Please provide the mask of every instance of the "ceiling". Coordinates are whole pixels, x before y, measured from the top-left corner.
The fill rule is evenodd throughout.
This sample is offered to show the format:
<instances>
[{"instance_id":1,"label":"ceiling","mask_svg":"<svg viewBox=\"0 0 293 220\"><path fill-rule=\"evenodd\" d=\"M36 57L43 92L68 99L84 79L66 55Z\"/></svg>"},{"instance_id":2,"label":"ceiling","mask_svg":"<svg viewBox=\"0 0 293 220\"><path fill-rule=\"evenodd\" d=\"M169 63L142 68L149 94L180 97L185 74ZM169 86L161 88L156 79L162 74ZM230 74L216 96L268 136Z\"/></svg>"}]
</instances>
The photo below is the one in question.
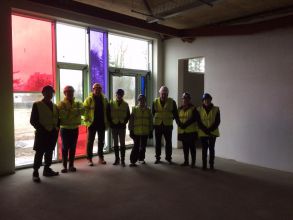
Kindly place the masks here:
<instances>
[{"instance_id":1,"label":"ceiling","mask_svg":"<svg viewBox=\"0 0 293 220\"><path fill-rule=\"evenodd\" d=\"M222 24L226 22L230 24L239 22L246 23L256 20L265 20L285 16L289 14L293 14L293 0L75 0L75 1L126 15L140 19L148 23L156 23L176 29L189 29L206 26L217 24Z\"/></svg>"},{"instance_id":2,"label":"ceiling","mask_svg":"<svg viewBox=\"0 0 293 220\"><path fill-rule=\"evenodd\" d=\"M45 0L26 0L28 1L46 5L96 17L126 25L157 33L163 38L175 37L179 37L186 40L199 36L233 35L248 34L282 27L293 26L293 0Z\"/></svg>"}]
</instances>

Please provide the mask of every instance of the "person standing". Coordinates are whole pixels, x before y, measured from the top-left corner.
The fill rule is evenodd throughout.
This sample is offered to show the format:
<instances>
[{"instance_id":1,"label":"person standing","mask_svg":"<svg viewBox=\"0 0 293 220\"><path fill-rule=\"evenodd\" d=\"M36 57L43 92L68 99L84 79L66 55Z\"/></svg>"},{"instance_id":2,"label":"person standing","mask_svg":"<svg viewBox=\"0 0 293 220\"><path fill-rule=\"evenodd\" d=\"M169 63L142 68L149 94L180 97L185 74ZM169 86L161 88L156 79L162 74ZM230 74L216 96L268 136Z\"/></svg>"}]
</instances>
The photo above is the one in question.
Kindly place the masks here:
<instances>
[{"instance_id":1,"label":"person standing","mask_svg":"<svg viewBox=\"0 0 293 220\"><path fill-rule=\"evenodd\" d=\"M199 135L202 145L202 169L205 170L207 169L207 153L209 149L209 161L210 169L213 170L214 168L215 150L215 146L216 138L220 136L218 128L220 124L220 112L219 107L213 105L211 101L212 101L212 97L209 93L205 93L202 98L202 106L198 107L198 111L200 116L198 121L199 131L198 135Z\"/></svg>"},{"instance_id":2,"label":"person standing","mask_svg":"<svg viewBox=\"0 0 293 220\"><path fill-rule=\"evenodd\" d=\"M191 104L191 96L189 93L185 92L182 96L182 104L179 108L178 112L179 116L178 136L178 140L182 141L183 147L184 159L184 163L180 165L183 166L189 166L189 152L190 150L191 158L191 168L195 168L196 155L196 151L195 144L197 137L197 123L199 115L195 106Z\"/></svg>"},{"instance_id":3,"label":"person standing","mask_svg":"<svg viewBox=\"0 0 293 220\"><path fill-rule=\"evenodd\" d=\"M152 123L152 116L150 108L147 107L146 102L146 97L142 94L141 93L138 97L138 105L132 108L132 112L130 116L129 125L130 135L133 139L134 141L134 145L131 152L130 157L130 166L133 167L137 166L136 164L137 160L141 161L143 165L144 163L145 165L145 154L148 136L150 138L152 138L153 134Z\"/></svg>"},{"instance_id":4,"label":"person standing","mask_svg":"<svg viewBox=\"0 0 293 220\"><path fill-rule=\"evenodd\" d=\"M76 172L76 168L74 166L74 162L79 129L78 129L81 122L81 116L84 112L83 103L75 100L74 93L74 88L71 86L66 86L63 91L65 96L63 101L58 104L60 123L61 130L60 130L62 141L62 155L63 169L60 171L63 173L67 173L68 171L72 172ZM67 169L68 155L69 152L69 169Z\"/></svg>"},{"instance_id":5,"label":"person standing","mask_svg":"<svg viewBox=\"0 0 293 220\"><path fill-rule=\"evenodd\" d=\"M124 90L119 88L116 92L116 98L115 100L111 100L109 105L108 106L107 116L112 130L112 135L114 143L115 160L113 164L114 165L120 165L119 148L120 148L121 162L121 166L125 166L125 152L126 148L125 147L126 125L130 117L130 112L128 103L124 101L123 97L124 95ZM119 141L120 143L120 147L119 146Z\"/></svg>"},{"instance_id":6,"label":"person standing","mask_svg":"<svg viewBox=\"0 0 293 220\"><path fill-rule=\"evenodd\" d=\"M92 162L93 154L93 145L95 138L96 133L98 133L98 155L99 159L98 163L103 165L107 163L104 159L103 151L105 138L105 131L108 126L108 122L107 118L106 113L108 102L107 98L105 96L102 92L102 87L99 83L95 83L92 88L92 93L88 96L84 102L84 109L85 111L83 116L83 120L84 124L88 127L87 146L87 157L89 166L93 166L93 160Z\"/></svg>"},{"instance_id":7,"label":"person standing","mask_svg":"<svg viewBox=\"0 0 293 220\"><path fill-rule=\"evenodd\" d=\"M152 112L154 119L153 123L155 131L156 147L156 156L155 154L156 159L155 164L160 163L161 155L161 141L163 135L165 139L165 159L172 165L172 137L173 123L173 119L175 119L178 125L179 120L177 107L176 103L173 99L168 97L169 90L166 86L162 86L159 91L160 97L156 98L153 103L152 108Z\"/></svg>"},{"instance_id":8,"label":"person standing","mask_svg":"<svg viewBox=\"0 0 293 220\"><path fill-rule=\"evenodd\" d=\"M46 85L42 90L43 99L34 103L32 109L30 120L31 125L36 129L35 134L34 147L35 153L33 167L33 182L41 182L38 171L42 164L42 159L44 155L44 165L43 176L50 177L59 175L59 172L55 172L50 168L52 161L53 152L55 148L58 136L59 129L58 114L58 110L56 105L52 101L53 96L55 92L52 86Z\"/></svg>"}]
</instances>

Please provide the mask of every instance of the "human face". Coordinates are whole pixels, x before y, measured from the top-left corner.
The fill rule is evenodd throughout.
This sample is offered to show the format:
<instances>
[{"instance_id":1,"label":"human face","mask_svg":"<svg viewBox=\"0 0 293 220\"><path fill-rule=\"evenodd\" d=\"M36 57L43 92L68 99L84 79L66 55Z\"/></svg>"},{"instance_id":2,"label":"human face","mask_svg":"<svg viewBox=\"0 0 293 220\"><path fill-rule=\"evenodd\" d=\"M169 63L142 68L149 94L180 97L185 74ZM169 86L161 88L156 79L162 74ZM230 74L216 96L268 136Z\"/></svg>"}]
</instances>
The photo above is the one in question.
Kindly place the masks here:
<instances>
[{"instance_id":1,"label":"human face","mask_svg":"<svg viewBox=\"0 0 293 220\"><path fill-rule=\"evenodd\" d=\"M69 89L65 91L64 90L64 94L66 98L70 101L72 101L74 98L74 90L70 89Z\"/></svg>"},{"instance_id":2,"label":"human face","mask_svg":"<svg viewBox=\"0 0 293 220\"><path fill-rule=\"evenodd\" d=\"M211 105L211 99L207 98L203 100L203 105L208 107L209 106Z\"/></svg>"},{"instance_id":3,"label":"human face","mask_svg":"<svg viewBox=\"0 0 293 220\"><path fill-rule=\"evenodd\" d=\"M186 98L182 98L182 105L184 106L188 106L190 103L190 99Z\"/></svg>"},{"instance_id":4,"label":"human face","mask_svg":"<svg viewBox=\"0 0 293 220\"><path fill-rule=\"evenodd\" d=\"M99 85L95 85L92 90L94 96L100 96L102 92L102 87Z\"/></svg>"},{"instance_id":5,"label":"human face","mask_svg":"<svg viewBox=\"0 0 293 220\"><path fill-rule=\"evenodd\" d=\"M140 107L145 107L146 103L146 100L143 98L142 97L139 101L139 103L138 103Z\"/></svg>"},{"instance_id":6,"label":"human face","mask_svg":"<svg viewBox=\"0 0 293 220\"><path fill-rule=\"evenodd\" d=\"M123 95L121 94L116 94L116 99L119 103L120 102L123 100Z\"/></svg>"},{"instance_id":7,"label":"human face","mask_svg":"<svg viewBox=\"0 0 293 220\"><path fill-rule=\"evenodd\" d=\"M161 101L166 101L168 97L168 93L166 91L162 91L161 93L160 91L160 97Z\"/></svg>"}]
</instances>

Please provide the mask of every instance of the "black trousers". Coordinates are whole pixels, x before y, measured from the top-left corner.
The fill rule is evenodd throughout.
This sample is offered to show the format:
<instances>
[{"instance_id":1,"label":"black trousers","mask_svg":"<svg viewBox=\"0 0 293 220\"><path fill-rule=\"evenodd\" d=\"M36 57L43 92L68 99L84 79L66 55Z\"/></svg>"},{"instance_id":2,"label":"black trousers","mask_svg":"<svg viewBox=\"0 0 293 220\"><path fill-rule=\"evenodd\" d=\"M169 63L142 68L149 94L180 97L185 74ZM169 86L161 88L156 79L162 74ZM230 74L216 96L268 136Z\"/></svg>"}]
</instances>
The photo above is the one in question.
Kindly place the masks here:
<instances>
[{"instance_id":1,"label":"black trousers","mask_svg":"<svg viewBox=\"0 0 293 220\"><path fill-rule=\"evenodd\" d=\"M132 163L136 163L137 161L138 160L143 161L145 159L145 155L146 147L147 143L148 135L135 135L134 138L134 145L131 152L130 157L130 162Z\"/></svg>"},{"instance_id":2,"label":"black trousers","mask_svg":"<svg viewBox=\"0 0 293 220\"><path fill-rule=\"evenodd\" d=\"M165 140L165 159L167 160L171 160L172 158L172 132L173 128L171 126L167 126L161 125L159 126L155 126L155 134L156 144L155 149L156 147L156 159L159 160L161 159L161 145L162 136L164 136Z\"/></svg>"},{"instance_id":3,"label":"black trousers","mask_svg":"<svg viewBox=\"0 0 293 220\"><path fill-rule=\"evenodd\" d=\"M98 133L98 154L99 158L103 159L104 158L103 153L104 144L105 136L105 129L98 129L94 127L90 126L89 128L88 126L87 146L87 159L92 159L93 155L93 145L95 138L96 133Z\"/></svg>"},{"instance_id":4,"label":"black trousers","mask_svg":"<svg viewBox=\"0 0 293 220\"><path fill-rule=\"evenodd\" d=\"M76 146L78 138L78 132L79 132L78 128L74 129L69 129L61 128L62 149L62 159L64 168L67 168L68 154L69 152L69 167L73 167L74 165L75 154L76 150Z\"/></svg>"},{"instance_id":5,"label":"black trousers","mask_svg":"<svg viewBox=\"0 0 293 220\"><path fill-rule=\"evenodd\" d=\"M202 145L202 157L203 167L206 167L207 165L207 155L209 149L209 162L210 166L212 166L214 165L215 153L215 147L216 137L202 137L200 138Z\"/></svg>"},{"instance_id":6,"label":"black trousers","mask_svg":"<svg viewBox=\"0 0 293 220\"><path fill-rule=\"evenodd\" d=\"M34 148L35 152L33 168L34 170L38 170L41 167L42 163L43 155L44 157L44 169L48 169L51 165L52 164L52 160L53 152L55 148L58 136L58 131L54 130L50 132L48 131L38 131L38 129L35 133L35 139Z\"/></svg>"},{"instance_id":7,"label":"black trousers","mask_svg":"<svg viewBox=\"0 0 293 220\"><path fill-rule=\"evenodd\" d=\"M181 134L181 138L180 138L182 142L183 146L184 160L184 162L189 163L189 152L190 150L191 158L191 163L194 164L195 164L196 156L195 141L196 143L197 134L195 133L183 133L185 134Z\"/></svg>"}]
</instances>

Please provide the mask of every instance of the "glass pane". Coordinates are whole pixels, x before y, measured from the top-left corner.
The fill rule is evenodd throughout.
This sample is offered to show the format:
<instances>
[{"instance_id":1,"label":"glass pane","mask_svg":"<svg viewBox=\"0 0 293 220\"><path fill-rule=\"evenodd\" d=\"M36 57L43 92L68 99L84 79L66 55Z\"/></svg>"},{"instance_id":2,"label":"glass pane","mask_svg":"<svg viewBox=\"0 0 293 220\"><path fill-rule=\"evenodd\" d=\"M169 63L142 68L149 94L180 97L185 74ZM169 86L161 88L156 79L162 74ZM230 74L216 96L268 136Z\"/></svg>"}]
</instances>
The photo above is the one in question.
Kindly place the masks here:
<instances>
[{"instance_id":1,"label":"glass pane","mask_svg":"<svg viewBox=\"0 0 293 220\"><path fill-rule=\"evenodd\" d=\"M203 57L199 57L197 58L193 58L188 60L188 70L189 72L204 73L205 71L205 58Z\"/></svg>"},{"instance_id":2,"label":"glass pane","mask_svg":"<svg viewBox=\"0 0 293 220\"><path fill-rule=\"evenodd\" d=\"M107 79L108 73L108 59L107 55L108 49L107 37L107 33L97 31L93 30L90 30L90 59L91 87L92 89L92 85L97 82L101 84L103 91L103 93L106 93L107 89L108 77Z\"/></svg>"},{"instance_id":3,"label":"glass pane","mask_svg":"<svg viewBox=\"0 0 293 220\"><path fill-rule=\"evenodd\" d=\"M13 59L13 88L14 92L40 92L43 86L50 84L50 85L54 85L55 68L55 64L54 23L50 21L41 20L29 17L25 17L16 15L12 15L12 37Z\"/></svg>"},{"instance_id":4,"label":"glass pane","mask_svg":"<svg viewBox=\"0 0 293 220\"><path fill-rule=\"evenodd\" d=\"M59 23L58 22L56 26L57 38L57 58L58 62L62 62L82 64L87 64L88 45L88 41L87 37L86 28Z\"/></svg>"},{"instance_id":5,"label":"glass pane","mask_svg":"<svg viewBox=\"0 0 293 220\"><path fill-rule=\"evenodd\" d=\"M64 98L63 90L65 86L70 85L75 89L75 93L74 93L76 100L83 101L83 71L81 70L64 69L60 69L60 100L63 100ZM76 149L76 156L81 156L86 155L86 146L87 134L86 127L84 126L80 126L79 129L79 134ZM59 136L58 140L59 150L59 157L61 160L62 156L62 143L60 135Z\"/></svg>"},{"instance_id":6,"label":"glass pane","mask_svg":"<svg viewBox=\"0 0 293 220\"><path fill-rule=\"evenodd\" d=\"M84 100L83 99L83 74L82 70L63 69L60 69L60 100L63 100L64 98L63 90L65 86L69 85L74 87L73 88L75 89L75 93L74 94L76 99L80 101Z\"/></svg>"},{"instance_id":7,"label":"glass pane","mask_svg":"<svg viewBox=\"0 0 293 220\"><path fill-rule=\"evenodd\" d=\"M119 36L117 35L109 34L109 66L114 67L134 69L148 70L148 56L149 56L148 52L148 48L149 46L148 41Z\"/></svg>"},{"instance_id":8,"label":"glass pane","mask_svg":"<svg viewBox=\"0 0 293 220\"><path fill-rule=\"evenodd\" d=\"M122 88L125 92L124 99L129 105L130 111L135 105L135 99L136 92L135 81L135 77L129 76L120 76L122 77L113 76L113 93L112 91L113 96L112 99L116 99L116 95L115 94L117 89ZM126 136L125 141L126 145L132 144L133 142L131 138L129 136L129 131L127 126L126 132Z\"/></svg>"},{"instance_id":9,"label":"glass pane","mask_svg":"<svg viewBox=\"0 0 293 220\"><path fill-rule=\"evenodd\" d=\"M15 135L15 160L16 166L24 165L33 163L34 155L33 145L34 143L34 133L35 129L30 123L30 118L33 102L37 101L42 99L43 97L41 93L14 93L14 125L15 131L14 129ZM53 159L56 159L55 155Z\"/></svg>"}]
</instances>

